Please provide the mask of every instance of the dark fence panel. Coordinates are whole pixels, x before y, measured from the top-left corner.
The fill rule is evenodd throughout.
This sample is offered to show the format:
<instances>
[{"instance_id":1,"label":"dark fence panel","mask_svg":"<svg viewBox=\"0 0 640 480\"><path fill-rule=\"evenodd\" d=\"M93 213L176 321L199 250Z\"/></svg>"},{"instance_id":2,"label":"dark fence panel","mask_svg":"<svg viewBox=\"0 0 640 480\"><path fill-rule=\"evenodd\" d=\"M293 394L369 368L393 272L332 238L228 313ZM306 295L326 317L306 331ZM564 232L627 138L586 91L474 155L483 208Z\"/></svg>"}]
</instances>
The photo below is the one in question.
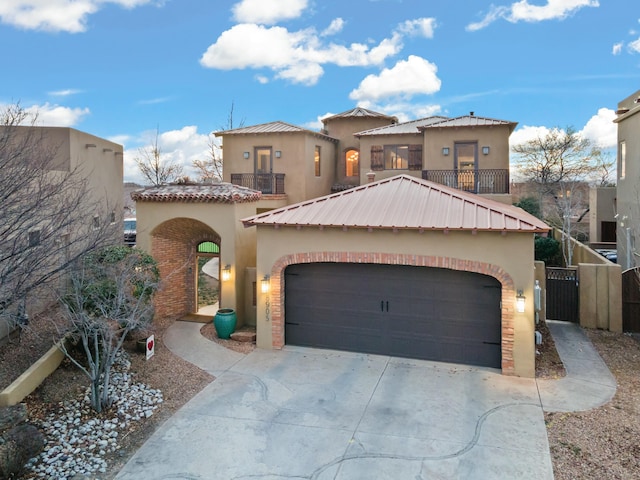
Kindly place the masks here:
<instances>
[{"instance_id":1,"label":"dark fence panel","mask_svg":"<svg viewBox=\"0 0 640 480\"><path fill-rule=\"evenodd\" d=\"M575 322L579 322L579 302L578 277L577 268L566 268L546 267L546 298L547 302L546 311L546 316L548 319Z\"/></svg>"},{"instance_id":2,"label":"dark fence panel","mask_svg":"<svg viewBox=\"0 0 640 480\"><path fill-rule=\"evenodd\" d=\"M622 273L622 296L623 318L623 331L628 332L640 332L640 266L632 269L627 270Z\"/></svg>"}]
</instances>

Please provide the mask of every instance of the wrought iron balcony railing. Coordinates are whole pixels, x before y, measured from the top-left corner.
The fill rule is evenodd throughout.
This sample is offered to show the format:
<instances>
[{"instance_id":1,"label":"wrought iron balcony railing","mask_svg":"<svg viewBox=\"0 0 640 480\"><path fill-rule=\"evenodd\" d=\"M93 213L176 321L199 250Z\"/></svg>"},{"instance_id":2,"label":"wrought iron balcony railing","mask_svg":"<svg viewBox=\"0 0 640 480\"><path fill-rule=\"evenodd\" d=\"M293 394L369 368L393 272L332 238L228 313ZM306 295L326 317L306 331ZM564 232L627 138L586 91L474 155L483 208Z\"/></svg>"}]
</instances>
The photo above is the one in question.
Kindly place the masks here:
<instances>
[{"instance_id":1,"label":"wrought iron balcony railing","mask_svg":"<svg viewBox=\"0 0 640 480\"><path fill-rule=\"evenodd\" d=\"M262 174L246 173L231 173L231 184L247 187L261 192L264 194L285 194L284 181L285 174L283 173Z\"/></svg>"},{"instance_id":2,"label":"wrought iron balcony railing","mask_svg":"<svg viewBox=\"0 0 640 480\"><path fill-rule=\"evenodd\" d=\"M422 170L422 178L440 184L468 192L479 194L509 194L509 169L503 169L465 170L457 170Z\"/></svg>"}]
</instances>

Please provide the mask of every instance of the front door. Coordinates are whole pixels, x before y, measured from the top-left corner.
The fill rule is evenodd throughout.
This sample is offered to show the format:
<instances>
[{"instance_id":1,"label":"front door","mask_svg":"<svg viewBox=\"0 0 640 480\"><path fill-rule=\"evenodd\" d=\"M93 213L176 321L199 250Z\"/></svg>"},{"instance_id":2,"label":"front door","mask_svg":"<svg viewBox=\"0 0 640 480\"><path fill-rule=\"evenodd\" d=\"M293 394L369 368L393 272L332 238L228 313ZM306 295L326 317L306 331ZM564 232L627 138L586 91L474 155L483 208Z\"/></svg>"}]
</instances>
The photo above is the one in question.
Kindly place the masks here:
<instances>
[{"instance_id":1,"label":"front door","mask_svg":"<svg viewBox=\"0 0 640 480\"><path fill-rule=\"evenodd\" d=\"M256 147L254 153L255 165L254 163L255 182L256 186L255 189L267 194L273 193L272 180L273 163L272 156L272 151L271 147Z\"/></svg>"},{"instance_id":2,"label":"front door","mask_svg":"<svg viewBox=\"0 0 640 480\"><path fill-rule=\"evenodd\" d=\"M477 192L476 188L477 152L477 143L473 142L474 143L455 143L454 167L457 173L458 181L458 188L471 192Z\"/></svg>"}]
</instances>

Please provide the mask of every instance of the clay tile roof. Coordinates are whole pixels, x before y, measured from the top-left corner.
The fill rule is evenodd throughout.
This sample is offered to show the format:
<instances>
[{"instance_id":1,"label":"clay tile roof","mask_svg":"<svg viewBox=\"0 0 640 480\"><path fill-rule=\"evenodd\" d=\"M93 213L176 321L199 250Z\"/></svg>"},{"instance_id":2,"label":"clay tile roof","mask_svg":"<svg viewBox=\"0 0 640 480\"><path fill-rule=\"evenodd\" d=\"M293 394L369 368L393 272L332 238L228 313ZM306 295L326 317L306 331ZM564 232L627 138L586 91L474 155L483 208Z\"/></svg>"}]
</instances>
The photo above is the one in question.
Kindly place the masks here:
<instances>
[{"instance_id":1,"label":"clay tile roof","mask_svg":"<svg viewBox=\"0 0 640 480\"><path fill-rule=\"evenodd\" d=\"M194 185L167 185L148 188L132 192L130 197L135 201L162 202L189 203L229 203L227 204L253 202L261 199L261 192L228 183L218 183L220 184Z\"/></svg>"},{"instance_id":2,"label":"clay tile roof","mask_svg":"<svg viewBox=\"0 0 640 480\"><path fill-rule=\"evenodd\" d=\"M243 220L245 227L257 225L333 227L352 228L433 230L465 230L515 232L546 232L550 229L545 223L519 208L406 175L401 175L364 185L352 189L274 210L247 218Z\"/></svg>"},{"instance_id":3,"label":"clay tile roof","mask_svg":"<svg viewBox=\"0 0 640 480\"><path fill-rule=\"evenodd\" d=\"M385 126L360 132L353 134L357 137L364 136L385 135L406 134L421 134L421 130L420 128L440 121L447 120L447 117L439 116L433 116L393 125Z\"/></svg>"},{"instance_id":4,"label":"clay tile roof","mask_svg":"<svg viewBox=\"0 0 640 480\"><path fill-rule=\"evenodd\" d=\"M341 118L366 117L385 118L393 121L397 121L396 117L377 112L360 107L356 107L356 108L337 114L326 117L322 119L323 123L330 120Z\"/></svg>"},{"instance_id":5,"label":"clay tile roof","mask_svg":"<svg viewBox=\"0 0 640 480\"><path fill-rule=\"evenodd\" d=\"M497 126L504 125L509 126L511 133L515 128L518 123L509 121L476 116L474 115L467 115L445 120L420 127L421 131L429 128L466 127L489 126Z\"/></svg>"}]
</instances>

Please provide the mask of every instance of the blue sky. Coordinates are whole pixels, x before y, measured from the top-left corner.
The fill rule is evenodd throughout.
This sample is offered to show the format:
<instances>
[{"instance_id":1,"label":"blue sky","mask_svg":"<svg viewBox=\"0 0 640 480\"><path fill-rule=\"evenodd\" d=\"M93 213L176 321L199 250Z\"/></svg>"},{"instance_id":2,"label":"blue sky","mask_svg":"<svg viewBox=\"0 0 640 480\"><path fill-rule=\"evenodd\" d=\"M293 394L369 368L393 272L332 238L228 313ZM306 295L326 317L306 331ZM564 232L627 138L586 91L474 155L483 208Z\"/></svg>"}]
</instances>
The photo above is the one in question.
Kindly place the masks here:
<instances>
[{"instance_id":1,"label":"blue sky","mask_svg":"<svg viewBox=\"0 0 640 480\"><path fill-rule=\"evenodd\" d=\"M320 117L345 111L358 105L408 120L433 115L459 116L467 113L519 122L511 143L522 141L549 128L572 126L604 147L615 147L615 104L640 88L640 4L633 0L303 0L1 0L0 5L0 45L4 45L0 81L0 106L17 102L38 114L41 125L68 126L121 143L125 148L125 181L141 180L132 159L160 133L159 142L164 155L185 164L187 174L192 160L206 158L209 133L225 126L233 102L235 124L249 125L280 120L313 129L320 128Z\"/></svg>"}]
</instances>

